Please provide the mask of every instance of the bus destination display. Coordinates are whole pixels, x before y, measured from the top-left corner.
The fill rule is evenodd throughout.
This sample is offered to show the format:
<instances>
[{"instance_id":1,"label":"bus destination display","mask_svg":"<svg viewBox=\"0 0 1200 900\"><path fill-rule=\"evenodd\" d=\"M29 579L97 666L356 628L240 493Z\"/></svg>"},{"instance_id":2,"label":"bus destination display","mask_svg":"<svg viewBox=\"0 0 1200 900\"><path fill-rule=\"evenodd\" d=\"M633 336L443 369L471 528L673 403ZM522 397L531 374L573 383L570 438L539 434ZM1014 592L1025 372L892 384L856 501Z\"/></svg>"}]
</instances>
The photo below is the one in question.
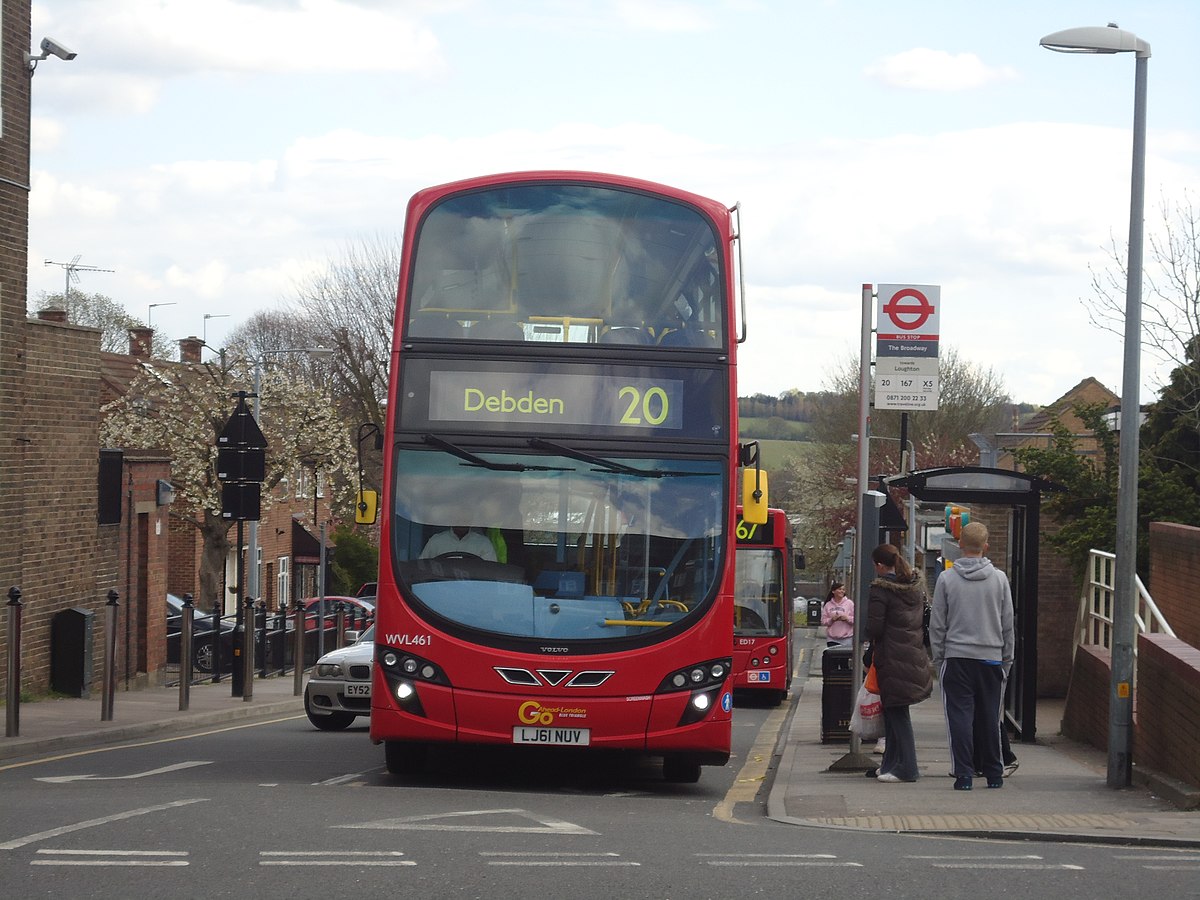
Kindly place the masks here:
<instances>
[{"instance_id":1,"label":"bus destination display","mask_svg":"<svg viewBox=\"0 0 1200 900\"><path fill-rule=\"evenodd\" d=\"M718 367L634 365L615 363L447 359L410 356L405 360L401 378L403 391L398 423L401 431L416 432L524 433L528 434L630 437L724 443L727 439L728 404L726 375Z\"/></svg>"},{"instance_id":2,"label":"bus destination display","mask_svg":"<svg viewBox=\"0 0 1200 900\"><path fill-rule=\"evenodd\" d=\"M682 427L683 382L678 380L628 377L597 374L563 374L559 373L436 371L430 373L429 418L431 422L457 422L531 424L559 427L566 425L615 426L677 431Z\"/></svg>"}]
</instances>

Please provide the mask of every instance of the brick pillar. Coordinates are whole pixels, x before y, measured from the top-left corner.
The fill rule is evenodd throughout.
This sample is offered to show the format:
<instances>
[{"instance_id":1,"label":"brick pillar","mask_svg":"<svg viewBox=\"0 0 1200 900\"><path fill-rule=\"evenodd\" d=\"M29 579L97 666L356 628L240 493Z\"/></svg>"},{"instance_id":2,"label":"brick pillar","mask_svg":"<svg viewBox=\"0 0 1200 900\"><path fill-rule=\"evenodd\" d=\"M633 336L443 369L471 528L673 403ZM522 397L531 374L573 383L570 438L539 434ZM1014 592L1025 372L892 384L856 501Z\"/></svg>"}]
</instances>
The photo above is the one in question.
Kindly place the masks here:
<instances>
[{"instance_id":1,"label":"brick pillar","mask_svg":"<svg viewBox=\"0 0 1200 900\"><path fill-rule=\"evenodd\" d=\"M201 353L205 343L199 338L191 336L179 340L180 361L184 363L192 363L199 364L201 361Z\"/></svg>"},{"instance_id":2,"label":"brick pillar","mask_svg":"<svg viewBox=\"0 0 1200 900\"><path fill-rule=\"evenodd\" d=\"M128 329L129 335L129 356L141 359L148 359L152 356L153 329L146 327L132 327Z\"/></svg>"}]
</instances>

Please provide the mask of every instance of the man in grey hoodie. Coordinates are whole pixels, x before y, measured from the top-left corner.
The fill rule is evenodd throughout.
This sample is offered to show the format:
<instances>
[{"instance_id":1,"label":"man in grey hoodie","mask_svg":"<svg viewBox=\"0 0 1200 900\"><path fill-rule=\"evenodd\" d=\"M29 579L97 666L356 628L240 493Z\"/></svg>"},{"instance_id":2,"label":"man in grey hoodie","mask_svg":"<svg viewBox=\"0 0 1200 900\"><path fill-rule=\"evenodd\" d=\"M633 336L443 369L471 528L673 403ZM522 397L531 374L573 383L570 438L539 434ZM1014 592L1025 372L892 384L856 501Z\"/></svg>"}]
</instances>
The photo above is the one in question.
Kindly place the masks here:
<instances>
[{"instance_id":1,"label":"man in grey hoodie","mask_svg":"<svg viewBox=\"0 0 1200 900\"><path fill-rule=\"evenodd\" d=\"M1012 664L1015 644L1011 589L1006 575L983 556L988 548L988 529L980 522L969 522L962 530L959 542L963 554L948 571L941 573L935 585L930 624L930 643L934 664L939 674L953 766L955 790L971 790L976 758L990 788L1003 787L1003 766L1000 725L1005 681ZM974 747L976 733L983 738L983 747Z\"/></svg>"}]
</instances>

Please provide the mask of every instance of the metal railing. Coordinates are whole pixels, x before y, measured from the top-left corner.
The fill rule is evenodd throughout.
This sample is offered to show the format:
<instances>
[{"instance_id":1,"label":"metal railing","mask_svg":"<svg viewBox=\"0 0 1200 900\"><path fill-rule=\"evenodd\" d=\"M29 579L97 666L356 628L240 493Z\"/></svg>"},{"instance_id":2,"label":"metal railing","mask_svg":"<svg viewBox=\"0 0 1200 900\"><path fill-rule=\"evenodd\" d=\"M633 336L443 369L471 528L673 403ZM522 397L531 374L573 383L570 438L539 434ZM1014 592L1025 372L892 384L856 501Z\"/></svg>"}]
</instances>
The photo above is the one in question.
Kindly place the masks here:
<instances>
[{"instance_id":1,"label":"metal railing","mask_svg":"<svg viewBox=\"0 0 1200 900\"><path fill-rule=\"evenodd\" d=\"M1115 553L1092 549L1089 556L1072 648L1072 659L1079 645L1097 646L1112 651L1115 567ZM1135 620L1138 633L1159 633L1174 637L1174 633L1139 577L1135 575L1137 598ZM1133 649L1136 655L1136 641Z\"/></svg>"}]
</instances>

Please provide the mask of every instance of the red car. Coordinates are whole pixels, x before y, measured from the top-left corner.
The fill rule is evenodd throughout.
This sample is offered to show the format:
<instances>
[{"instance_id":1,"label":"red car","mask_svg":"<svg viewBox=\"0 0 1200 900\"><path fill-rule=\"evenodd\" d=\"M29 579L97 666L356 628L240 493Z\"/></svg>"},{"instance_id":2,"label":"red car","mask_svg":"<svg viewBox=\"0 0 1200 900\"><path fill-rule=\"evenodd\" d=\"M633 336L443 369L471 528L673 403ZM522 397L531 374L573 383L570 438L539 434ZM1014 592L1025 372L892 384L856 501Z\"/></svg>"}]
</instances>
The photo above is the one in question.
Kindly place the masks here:
<instances>
[{"instance_id":1,"label":"red car","mask_svg":"<svg viewBox=\"0 0 1200 900\"><path fill-rule=\"evenodd\" d=\"M375 608L373 597L327 596L324 598L325 604L324 612L328 629L336 626L336 605L342 602L345 613L346 628L354 627L362 630L367 627L367 622L374 622ZM302 601L306 617L306 630L316 630L319 613L320 598L309 598Z\"/></svg>"}]
</instances>

